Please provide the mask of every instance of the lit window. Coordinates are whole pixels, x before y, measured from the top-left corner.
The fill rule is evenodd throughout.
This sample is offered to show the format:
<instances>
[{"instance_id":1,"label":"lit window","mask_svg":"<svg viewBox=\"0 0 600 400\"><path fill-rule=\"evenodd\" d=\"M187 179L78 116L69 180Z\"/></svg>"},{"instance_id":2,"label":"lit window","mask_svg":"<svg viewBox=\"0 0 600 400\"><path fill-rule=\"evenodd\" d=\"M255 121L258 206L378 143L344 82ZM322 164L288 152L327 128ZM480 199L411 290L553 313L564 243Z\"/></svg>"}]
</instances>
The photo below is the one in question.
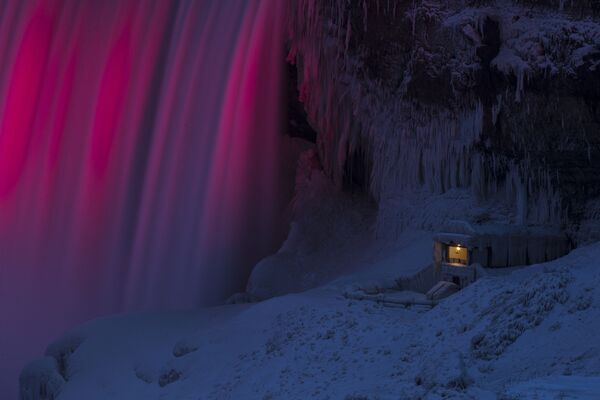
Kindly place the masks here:
<instances>
[{"instance_id":1,"label":"lit window","mask_svg":"<svg viewBox=\"0 0 600 400\"><path fill-rule=\"evenodd\" d=\"M468 261L468 252L467 248L459 244L457 245L448 246L448 262L454 264L467 265Z\"/></svg>"}]
</instances>

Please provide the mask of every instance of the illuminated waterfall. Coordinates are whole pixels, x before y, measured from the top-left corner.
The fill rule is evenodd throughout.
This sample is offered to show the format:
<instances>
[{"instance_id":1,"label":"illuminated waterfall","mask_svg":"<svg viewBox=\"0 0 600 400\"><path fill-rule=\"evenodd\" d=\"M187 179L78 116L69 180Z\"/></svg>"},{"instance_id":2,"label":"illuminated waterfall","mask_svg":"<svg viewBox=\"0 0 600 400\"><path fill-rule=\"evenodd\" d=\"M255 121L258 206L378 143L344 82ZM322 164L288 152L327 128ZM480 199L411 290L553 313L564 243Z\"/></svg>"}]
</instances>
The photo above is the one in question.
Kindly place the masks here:
<instances>
[{"instance_id":1,"label":"illuminated waterfall","mask_svg":"<svg viewBox=\"0 0 600 400\"><path fill-rule=\"evenodd\" d=\"M40 352L47 341L74 323L103 314L128 310L194 307L218 302L243 286L253 263L276 248L279 213L284 204L279 184L280 134L279 130L280 72L283 55L281 33L282 0L111 1L79 0L1 0L0 5L0 239L0 392L12 391L22 361Z\"/></svg>"}]
</instances>

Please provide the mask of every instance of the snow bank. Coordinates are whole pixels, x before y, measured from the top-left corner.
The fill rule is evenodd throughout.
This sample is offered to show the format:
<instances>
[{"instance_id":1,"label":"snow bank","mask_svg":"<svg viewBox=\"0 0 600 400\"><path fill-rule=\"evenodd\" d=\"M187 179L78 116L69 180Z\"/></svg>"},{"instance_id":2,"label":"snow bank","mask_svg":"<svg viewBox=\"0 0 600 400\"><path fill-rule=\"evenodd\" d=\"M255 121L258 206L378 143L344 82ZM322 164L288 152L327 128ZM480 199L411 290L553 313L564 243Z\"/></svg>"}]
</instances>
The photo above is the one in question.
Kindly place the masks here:
<instances>
[{"instance_id":1,"label":"snow bank","mask_svg":"<svg viewBox=\"0 0 600 400\"><path fill-rule=\"evenodd\" d=\"M281 297L250 305L235 305L175 316L169 315L121 316L96 321L75 330L86 338L67 359L68 381L46 371L57 371L53 359L38 360L28 369L22 382L24 397L31 394L31 382L52 381L51 376L63 383L59 399L203 398L212 399L321 399L452 398L459 399L532 398L563 393L574 398L594 398L600 396L597 378L600 374L600 295L599 244L575 250L567 256L549 263L532 266L499 276L487 277L443 300L430 311L412 306L393 307L386 303L346 297L341 286L334 283L312 291Z\"/></svg>"}]
</instances>

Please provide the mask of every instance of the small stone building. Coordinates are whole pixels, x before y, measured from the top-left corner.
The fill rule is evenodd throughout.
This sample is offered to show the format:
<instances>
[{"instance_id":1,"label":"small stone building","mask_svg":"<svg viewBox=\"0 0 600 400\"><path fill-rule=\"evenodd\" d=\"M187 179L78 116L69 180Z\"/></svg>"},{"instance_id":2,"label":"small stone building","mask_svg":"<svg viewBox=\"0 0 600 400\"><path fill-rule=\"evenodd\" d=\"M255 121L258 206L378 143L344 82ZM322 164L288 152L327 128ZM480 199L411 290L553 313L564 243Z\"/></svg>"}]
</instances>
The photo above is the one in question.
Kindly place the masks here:
<instances>
[{"instance_id":1,"label":"small stone building","mask_svg":"<svg viewBox=\"0 0 600 400\"><path fill-rule=\"evenodd\" d=\"M483 225L473 225L463 221L452 221L447 228L447 232L439 233L434 236L434 263L436 271L443 281L453 282L463 288L477 279L477 265L487 268L497 268L519 266L541 263L555 259L568 253L571 249L570 241L564 233L546 228L535 228L519 226L493 224Z\"/></svg>"}]
</instances>

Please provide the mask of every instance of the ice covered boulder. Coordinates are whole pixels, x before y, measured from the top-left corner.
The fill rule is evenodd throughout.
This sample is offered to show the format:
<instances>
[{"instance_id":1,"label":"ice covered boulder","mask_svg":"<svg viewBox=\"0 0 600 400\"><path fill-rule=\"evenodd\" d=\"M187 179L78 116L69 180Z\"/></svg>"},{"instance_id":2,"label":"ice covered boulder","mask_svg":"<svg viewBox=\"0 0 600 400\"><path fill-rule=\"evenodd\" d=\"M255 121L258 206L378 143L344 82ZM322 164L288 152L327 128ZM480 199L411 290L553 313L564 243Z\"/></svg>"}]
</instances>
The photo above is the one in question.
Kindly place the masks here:
<instances>
[{"instance_id":1,"label":"ice covered boulder","mask_svg":"<svg viewBox=\"0 0 600 400\"><path fill-rule=\"evenodd\" d=\"M84 340L84 336L72 331L48 346L45 356L30 363L22 372L19 380L21 400L52 400L57 399L59 394L63 387L69 379L69 358L79 347Z\"/></svg>"},{"instance_id":2,"label":"ice covered boulder","mask_svg":"<svg viewBox=\"0 0 600 400\"><path fill-rule=\"evenodd\" d=\"M22 372L19 379L21 389L20 400L53 400L57 399L65 383L64 377L60 374L57 360L49 356L45 356L30 363Z\"/></svg>"}]
</instances>

